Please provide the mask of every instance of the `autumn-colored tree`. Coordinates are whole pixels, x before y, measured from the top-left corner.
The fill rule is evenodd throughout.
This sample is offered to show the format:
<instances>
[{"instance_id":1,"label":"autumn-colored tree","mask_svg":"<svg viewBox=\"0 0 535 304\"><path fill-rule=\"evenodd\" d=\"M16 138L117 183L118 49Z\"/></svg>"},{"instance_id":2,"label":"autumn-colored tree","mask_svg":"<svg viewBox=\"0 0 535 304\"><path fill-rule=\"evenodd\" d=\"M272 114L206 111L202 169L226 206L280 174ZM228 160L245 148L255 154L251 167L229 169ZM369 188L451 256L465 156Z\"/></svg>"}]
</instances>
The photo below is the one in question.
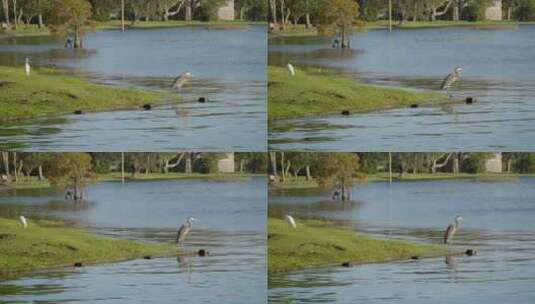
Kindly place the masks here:
<instances>
[{"instance_id":1,"label":"autumn-colored tree","mask_svg":"<svg viewBox=\"0 0 535 304\"><path fill-rule=\"evenodd\" d=\"M93 177L91 157L88 153L59 153L48 163L48 178L52 185L68 189L72 192L72 198L75 200L82 200L85 187L87 184Z\"/></svg>"},{"instance_id":2,"label":"autumn-colored tree","mask_svg":"<svg viewBox=\"0 0 535 304\"><path fill-rule=\"evenodd\" d=\"M329 36L334 36L339 37L342 48L350 48L350 37L353 31L354 26L358 26L359 8L359 4L354 0L326 0L324 3L320 11L320 23L318 29L320 33Z\"/></svg>"},{"instance_id":3,"label":"autumn-colored tree","mask_svg":"<svg viewBox=\"0 0 535 304\"><path fill-rule=\"evenodd\" d=\"M319 153L319 159L316 163L315 174L318 179L320 186L326 188L339 187L341 191L341 200L351 200L351 189L358 170L360 167L359 156L355 153Z\"/></svg>"},{"instance_id":4,"label":"autumn-colored tree","mask_svg":"<svg viewBox=\"0 0 535 304\"><path fill-rule=\"evenodd\" d=\"M86 28L87 27L92 25L90 18L92 15L92 8L90 3L86 0L53 0L49 23L52 33L61 37L72 36L74 42L73 44L74 48L83 48L83 38Z\"/></svg>"}]
</instances>

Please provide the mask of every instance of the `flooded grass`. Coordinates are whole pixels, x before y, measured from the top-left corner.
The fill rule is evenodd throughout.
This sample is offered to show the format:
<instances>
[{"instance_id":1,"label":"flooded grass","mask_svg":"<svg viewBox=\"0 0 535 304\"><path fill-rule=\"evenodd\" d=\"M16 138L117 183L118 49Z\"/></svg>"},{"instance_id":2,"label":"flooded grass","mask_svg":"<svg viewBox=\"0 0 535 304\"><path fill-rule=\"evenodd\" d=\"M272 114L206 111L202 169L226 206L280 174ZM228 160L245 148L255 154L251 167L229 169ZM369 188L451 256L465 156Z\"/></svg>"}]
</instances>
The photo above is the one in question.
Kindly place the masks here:
<instances>
[{"instance_id":1,"label":"flooded grass","mask_svg":"<svg viewBox=\"0 0 535 304\"><path fill-rule=\"evenodd\" d=\"M29 271L58 266L73 265L77 263L89 264L139 258L148 255L157 255L168 254L173 251L173 247L166 244L151 244L125 240L121 240L93 235L82 229L64 227L62 222L48 221L42 221L36 222L29 218L29 227L25 230L17 220L5 219L0 219L0 277L6 277Z\"/></svg>"},{"instance_id":2,"label":"flooded grass","mask_svg":"<svg viewBox=\"0 0 535 304\"><path fill-rule=\"evenodd\" d=\"M268 101L268 116L270 121L280 119L329 114L345 111L349 114L353 112L362 112L400 107L407 107L413 104L439 104L445 102L451 102L446 95L434 92L419 92L364 84L352 79L320 72L315 72L309 69L305 70L297 68L296 76L290 76L286 68L268 67L269 84Z\"/></svg>"},{"instance_id":3,"label":"flooded grass","mask_svg":"<svg viewBox=\"0 0 535 304\"><path fill-rule=\"evenodd\" d=\"M268 222L268 272L273 273L291 271L310 267L331 266L348 262L356 264L372 263L408 259L414 256L423 257L437 256L449 253L448 249L442 246L395 240L379 240L358 233L350 229L334 227L332 222L313 220L303 220L297 219L297 229L290 228L288 224L282 220L270 218Z\"/></svg>"},{"instance_id":4,"label":"flooded grass","mask_svg":"<svg viewBox=\"0 0 535 304\"><path fill-rule=\"evenodd\" d=\"M127 88L118 88L102 85L93 84L89 80L64 75L61 70L41 68L38 72L34 70L30 77L26 77L23 68L3 67L0 73L0 84L2 88L0 92L0 120L6 120L52 114L71 113L77 110L88 112L133 107L142 105L146 103L160 103L179 100L178 96L167 93L152 91L144 91Z\"/></svg>"}]
</instances>

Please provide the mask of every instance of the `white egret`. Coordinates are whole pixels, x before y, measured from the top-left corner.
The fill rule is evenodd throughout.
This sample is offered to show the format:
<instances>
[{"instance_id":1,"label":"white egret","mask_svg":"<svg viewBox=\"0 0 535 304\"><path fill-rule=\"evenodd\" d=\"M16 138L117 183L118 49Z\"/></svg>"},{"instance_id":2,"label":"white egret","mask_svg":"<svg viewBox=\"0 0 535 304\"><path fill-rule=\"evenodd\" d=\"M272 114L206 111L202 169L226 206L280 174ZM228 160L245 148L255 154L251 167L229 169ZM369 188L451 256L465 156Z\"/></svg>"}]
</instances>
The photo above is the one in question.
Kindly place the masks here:
<instances>
[{"instance_id":1,"label":"white egret","mask_svg":"<svg viewBox=\"0 0 535 304\"><path fill-rule=\"evenodd\" d=\"M191 216L186 219L186 223L183 224L178 230L176 237L176 243L181 244L182 244L185 239L191 230L193 221L197 220Z\"/></svg>"},{"instance_id":2,"label":"white egret","mask_svg":"<svg viewBox=\"0 0 535 304\"><path fill-rule=\"evenodd\" d=\"M296 223L294 219L291 215L285 215L285 218L287 222L290 226L291 227L295 229L296 227Z\"/></svg>"},{"instance_id":3,"label":"white egret","mask_svg":"<svg viewBox=\"0 0 535 304\"><path fill-rule=\"evenodd\" d=\"M24 229L25 227L25 230L28 226L28 223L25 217L24 216L20 216L19 218L20 222Z\"/></svg>"},{"instance_id":4,"label":"white egret","mask_svg":"<svg viewBox=\"0 0 535 304\"><path fill-rule=\"evenodd\" d=\"M26 58L25 61L25 73L28 78L30 76L31 68L29 61L29 58Z\"/></svg>"},{"instance_id":5,"label":"white egret","mask_svg":"<svg viewBox=\"0 0 535 304\"><path fill-rule=\"evenodd\" d=\"M288 63L287 66L288 71L291 76L295 76L295 70L292 64L290 63Z\"/></svg>"},{"instance_id":6,"label":"white egret","mask_svg":"<svg viewBox=\"0 0 535 304\"><path fill-rule=\"evenodd\" d=\"M460 226L460 222L464 219L460 216L456 216L454 220L454 223L450 224L447 228L444 237L444 242L445 244L450 243L456 233L459 230Z\"/></svg>"},{"instance_id":7,"label":"white egret","mask_svg":"<svg viewBox=\"0 0 535 304\"><path fill-rule=\"evenodd\" d=\"M193 76L190 72L186 72L180 75L175 79L172 87L174 88L181 89L183 85L189 81L189 79Z\"/></svg>"},{"instance_id":8,"label":"white egret","mask_svg":"<svg viewBox=\"0 0 535 304\"><path fill-rule=\"evenodd\" d=\"M449 88L456 82L460 79L460 73L464 70L460 67L456 67L453 72L448 75L443 81L441 85L441 90L445 90Z\"/></svg>"}]
</instances>

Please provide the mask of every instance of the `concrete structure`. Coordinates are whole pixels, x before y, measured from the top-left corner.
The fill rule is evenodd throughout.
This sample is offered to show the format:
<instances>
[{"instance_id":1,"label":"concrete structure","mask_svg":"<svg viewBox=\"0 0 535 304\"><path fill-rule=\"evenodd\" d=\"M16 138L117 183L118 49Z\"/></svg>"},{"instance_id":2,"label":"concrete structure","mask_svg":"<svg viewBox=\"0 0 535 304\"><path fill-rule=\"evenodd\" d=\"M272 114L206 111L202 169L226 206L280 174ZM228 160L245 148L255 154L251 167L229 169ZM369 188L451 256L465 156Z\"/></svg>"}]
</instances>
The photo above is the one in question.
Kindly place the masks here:
<instances>
[{"instance_id":1,"label":"concrete structure","mask_svg":"<svg viewBox=\"0 0 535 304\"><path fill-rule=\"evenodd\" d=\"M502 154L500 153L494 153L494 155L490 158L486 160L485 165L486 172L495 173L502 173Z\"/></svg>"},{"instance_id":2,"label":"concrete structure","mask_svg":"<svg viewBox=\"0 0 535 304\"><path fill-rule=\"evenodd\" d=\"M234 4L234 0L227 0L225 4L221 7L218 9L217 14L218 20L231 21L235 20Z\"/></svg>"},{"instance_id":3,"label":"concrete structure","mask_svg":"<svg viewBox=\"0 0 535 304\"><path fill-rule=\"evenodd\" d=\"M234 153L225 153L225 157L221 159L219 159L217 163L218 171L220 173L233 173L235 172L235 168Z\"/></svg>"},{"instance_id":4,"label":"concrete structure","mask_svg":"<svg viewBox=\"0 0 535 304\"><path fill-rule=\"evenodd\" d=\"M485 19L488 20L493 20L498 21L502 20L502 0L492 0L492 2L491 6L487 7L485 11Z\"/></svg>"}]
</instances>

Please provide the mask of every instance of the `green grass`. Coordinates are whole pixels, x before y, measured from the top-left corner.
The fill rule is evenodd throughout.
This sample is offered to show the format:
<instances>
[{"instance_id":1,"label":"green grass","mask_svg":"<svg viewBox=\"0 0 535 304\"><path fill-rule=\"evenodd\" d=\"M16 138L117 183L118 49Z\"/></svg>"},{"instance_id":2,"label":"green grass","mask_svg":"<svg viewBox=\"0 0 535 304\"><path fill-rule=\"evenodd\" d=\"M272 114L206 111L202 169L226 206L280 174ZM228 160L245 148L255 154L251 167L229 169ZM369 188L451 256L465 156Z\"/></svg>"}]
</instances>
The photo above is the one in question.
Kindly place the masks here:
<instances>
[{"instance_id":1,"label":"green grass","mask_svg":"<svg viewBox=\"0 0 535 304\"><path fill-rule=\"evenodd\" d=\"M17 220L0 218L0 277L8 277L17 275L25 272L59 266L71 266L77 262L81 262L85 265L89 264L118 261L130 259L140 258L146 255L173 255L178 253L170 244L153 244L131 241L93 235L82 229L64 227L61 222L44 221L36 222L30 219L28 228L24 230Z\"/></svg>"},{"instance_id":2,"label":"green grass","mask_svg":"<svg viewBox=\"0 0 535 304\"><path fill-rule=\"evenodd\" d=\"M424 244L397 240L381 240L372 238L359 233L349 228L339 228L333 227L332 223L314 220L304 220L296 219L297 229L292 229L284 220L269 218L268 223L268 272L272 273L296 270L310 267L333 266L349 261L355 264L372 263L408 259L413 256L424 257L439 256L451 252L444 246Z\"/></svg>"},{"instance_id":3,"label":"green grass","mask_svg":"<svg viewBox=\"0 0 535 304\"><path fill-rule=\"evenodd\" d=\"M479 173L475 174L465 173L455 174L442 172L434 173L406 173L400 178L398 172L393 172L392 178L394 182L426 181L439 180L457 180L478 181L501 182L515 181L522 177L533 177L535 174L500 173ZM270 188L281 189L293 189L318 188L319 186L318 182L313 178L307 181L304 176L299 176L297 177L288 177L284 183L280 181L275 184L270 184ZM389 172L377 172L379 173L363 175L363 177L355 180L356 183L369 182L384 182L389 181Z\"/></svg>"},{"instance_id":4,"label":"green grass","mask_svg":"<svg viewBox=\"0 0 535 304\"><path fill-rule=\"evenodd\" d=\"M165 28L188 27L197 26L210 28L217 29L223 29L227 28L231 29L236 28L245 28L251 25L260 24L267 24L264 22L237 21L191 21L172 20L168 21L139 21L134 24L131 23L131 21L126 21L125 26L128 29L136 29L159 28ZM121 20L112 20L112 21L97 23L96 29L121 29Z\"/></svg>"},{"instance_id":5,"label":"green grass","mask_svg":"<svg viewBox=\"0 0 535 304\"><path fill-rule=\"evenodd\" d=\"M339 113L343 110L349 110L353 112L362 112L408 106L415 103L422 104L437 104L447 102L451 102L445 94L433 92L420 92L363 84L355 80L332 73L300 69L296 66L296 75L292 77L285 68L275 67L268 67L268 116L270 120L300 117L311 115L319 115Z\"/></svg>"},{"instance_id":6,"label":"green grass","mask_svg":"<svg viewBox=\"0 0 535 304\"><path fill-rule=\"evenodd\" d=\"M154 103L175 102L179 99L178 95L168 93L152 91L144 91L128 88L120 88L104 85L95 84L86 79L66 75L60 70L44 68L34 69L29 77L24 76L24 67L1 67L0 72L0 120L52 114L71 113L76 110L81 110L85 112L109 110L134 107L147 103Z\"/></svg>"}]
</instances>

